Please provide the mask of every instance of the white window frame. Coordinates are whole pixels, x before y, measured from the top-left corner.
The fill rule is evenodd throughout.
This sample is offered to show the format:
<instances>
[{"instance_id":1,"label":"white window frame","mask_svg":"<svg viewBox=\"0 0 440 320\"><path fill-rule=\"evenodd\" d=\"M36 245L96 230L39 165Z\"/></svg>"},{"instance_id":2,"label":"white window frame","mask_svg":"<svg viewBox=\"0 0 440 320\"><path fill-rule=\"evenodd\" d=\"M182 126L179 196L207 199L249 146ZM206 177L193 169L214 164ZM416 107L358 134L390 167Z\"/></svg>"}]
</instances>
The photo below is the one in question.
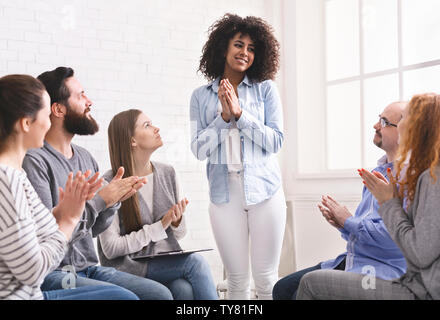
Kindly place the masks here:
<instances>
[{"instance_id":1,"label":"white window frame","mask_svg":"<svg viewBox=\"0 0 440 320\"><path fill-rule=\"evenodd\" d=\"M361 148L361 166L364 167L366 166L364 130L364 121L363 116L365 107L364 102L364 96L365 80L376 77L393 74L398 74L399 84L399 100L403 100L404 93L403 91L404 79L403 74L407 71L436 66L440 65L440 59L409 65L403 65L402 32L402 0L397 0L397 20L398 66L395 68L387 69L370 73L364 73L364 44L363 17L362 13L364 4L364 0L353 0L359 2L358 10L359 18L359 53L360 71L358 76L337 79L335 80L326 81L324 94L327 95L327 90L329 86L347 83L355 81L359 81L360 85L360 114L361 114L359 127L361 140L360 142ZM328 165L329 161L328 156L328 146L325 142L325 173L332 173L348 171L348 169L335 170L329 169ZM326 112L327 108L327 96L325 96L326 105L324 111L326 120L325 123L325 131L327 134L327 116ZM324 3L324 11L325 9L325 2L332 1L334 0L322 0ZM324 32L324 42L328 41ZM327 43L325 43L325 48L327 48ZM327 79L327 75L325 73L325 79ZM325 12L323 17L326 17ZM323 54L326 56L326 52Z\"/></svg>"}]
</instances>

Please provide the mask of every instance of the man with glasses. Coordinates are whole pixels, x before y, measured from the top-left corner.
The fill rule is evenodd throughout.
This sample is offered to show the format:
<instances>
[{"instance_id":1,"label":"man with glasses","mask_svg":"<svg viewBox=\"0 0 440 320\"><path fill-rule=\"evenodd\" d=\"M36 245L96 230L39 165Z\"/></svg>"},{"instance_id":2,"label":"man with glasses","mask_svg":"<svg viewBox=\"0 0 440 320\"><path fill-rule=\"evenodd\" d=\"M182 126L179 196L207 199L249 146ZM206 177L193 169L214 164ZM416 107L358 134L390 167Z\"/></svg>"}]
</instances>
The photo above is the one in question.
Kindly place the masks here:
<instances>
[{"instance_id":1,"label":"man with glasses","mask_svg":"<svg viewBox=\"0 0 440 320\"><path fill-rule=\"evenodd\" d=\"M334 269L363 274L388 280L398 278L406 272L406 263L402 253L391 238L378 212L379 205L371 193L364 186L361 201L354 215L350 213L348 209L329 196L322 196L322 202L317 206L329 224L339 230L343 239L347 241L347 251L340 255L335 259L319 263L318 265L296 272L283 278L276 283L273 290L273 299L278 300L296 299L296 293L302 276L309 272L319 269ZM398 134L397 125L402 117L402 113L406 105L406 102L394 102L387 106L379 116L378 122L374 126L375 132L373 143L387 153L378 161L378 166L374 169L387 177L387 168L393 169L393 163L396 158L398 149ZM369 285L375 285L366 283L366 290Z\"/></svg>"}]
</instances>

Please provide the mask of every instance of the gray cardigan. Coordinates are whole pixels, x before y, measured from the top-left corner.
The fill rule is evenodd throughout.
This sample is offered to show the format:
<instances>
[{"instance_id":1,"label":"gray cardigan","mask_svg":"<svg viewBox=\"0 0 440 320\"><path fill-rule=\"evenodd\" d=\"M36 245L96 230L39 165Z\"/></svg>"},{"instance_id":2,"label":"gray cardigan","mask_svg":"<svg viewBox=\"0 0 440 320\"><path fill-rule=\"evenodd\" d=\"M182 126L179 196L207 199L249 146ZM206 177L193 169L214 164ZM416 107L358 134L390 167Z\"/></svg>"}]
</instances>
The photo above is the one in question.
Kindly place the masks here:
<instances>
[{"instance_id":1,"label":"gray cardigan","mask_svg":"<svg viewBox=\"0 0 440 320\"><path fill-rule=\"evenodd\" d=\"M435 183L430 175L429 169L423 172L418 179L414 200L408 209L407 213L402 209L402 205L399 199L394 198L386 202L380 207L379 212L391 236L402 252L407 262L407 271L401 278L394 280L405 286L414 293L418 299L440 299L440 169L438 166L435 171L437 179Z\"/></svg>"},{"instance_id":2,"label":"gray cardigan","mask_svg":"<svg viewBox=\"0 0 440 320\"><path fill-rule=\"evenodd\" d=\"M142 234L139 236L146 242L140 245L144 247L136 252L130 252L130 242L122 247L124 248L119 248L117 256L106 256L104 248L114 246L115 237L119 237L123 242L133 240L130 236L138 236L135 234L126 235L121 217L121 211L118 212L119 227L120 231L118 235L105 230L98 238L98 251L101 265L106 266L113 267L119 270L140 276L145 277L147 273L148 259L133 260L130 256L137 253L152 254L165 251L182 250L177 240L185 235L186 229L185 224L183 220L178 228L169 227L164 231L160 221L170 208L180 200L175 170L172 166L157 162L152 162L153 166L153 206L151 212L141 195L138 197L143 228L133 233L149 233L160 228L163 236L157 237L147 237ZM110 180L114 177L111 170L104 175L105 180Z\"/></svg>"}]
</instances>

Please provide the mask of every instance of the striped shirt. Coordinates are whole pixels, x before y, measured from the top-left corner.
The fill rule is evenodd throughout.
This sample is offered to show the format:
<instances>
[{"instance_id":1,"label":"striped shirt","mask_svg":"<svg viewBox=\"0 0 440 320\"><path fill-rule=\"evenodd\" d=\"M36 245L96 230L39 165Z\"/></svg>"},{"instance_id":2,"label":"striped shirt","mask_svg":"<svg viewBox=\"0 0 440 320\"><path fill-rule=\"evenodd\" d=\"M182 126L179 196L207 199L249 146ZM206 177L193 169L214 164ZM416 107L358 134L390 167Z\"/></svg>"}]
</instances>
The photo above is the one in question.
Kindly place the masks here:
<instances>
[{"instance_id":1,"label":"striped shirt","mask_svg":"<svg viewBox=\"0 0 440 320\"><path fill-rule=\"evenodd\" d=\"M40 287L46 275L57 267L64 256L67 248L67 240L64 234L60 232L54 216L43 204L29 181L25 172L0 164L0 299L7 299L42 300L43 296Z\"/></svg>"}]
</instances>

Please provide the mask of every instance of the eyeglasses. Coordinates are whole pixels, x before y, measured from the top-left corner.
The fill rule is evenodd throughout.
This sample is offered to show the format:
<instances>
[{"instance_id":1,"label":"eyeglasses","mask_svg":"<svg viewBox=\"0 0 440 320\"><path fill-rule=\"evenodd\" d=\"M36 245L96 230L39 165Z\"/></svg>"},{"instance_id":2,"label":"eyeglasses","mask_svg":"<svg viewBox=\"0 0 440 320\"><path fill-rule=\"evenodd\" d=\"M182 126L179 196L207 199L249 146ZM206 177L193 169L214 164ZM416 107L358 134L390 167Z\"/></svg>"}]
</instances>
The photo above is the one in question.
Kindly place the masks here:
<instances>
[{"instance_id":1,"label":"eyeglasses","mask_svg":"<svg viewBox=\"0 0 440 320\"><path fill-rule=\"evenodd\" d=\"M397 124L390 123L389 120L384 117L381 117L379 114L380 119L379 121L382 128L386 128L384 127L389 126L397 127Z\"/></svg>"}]
</instances>

